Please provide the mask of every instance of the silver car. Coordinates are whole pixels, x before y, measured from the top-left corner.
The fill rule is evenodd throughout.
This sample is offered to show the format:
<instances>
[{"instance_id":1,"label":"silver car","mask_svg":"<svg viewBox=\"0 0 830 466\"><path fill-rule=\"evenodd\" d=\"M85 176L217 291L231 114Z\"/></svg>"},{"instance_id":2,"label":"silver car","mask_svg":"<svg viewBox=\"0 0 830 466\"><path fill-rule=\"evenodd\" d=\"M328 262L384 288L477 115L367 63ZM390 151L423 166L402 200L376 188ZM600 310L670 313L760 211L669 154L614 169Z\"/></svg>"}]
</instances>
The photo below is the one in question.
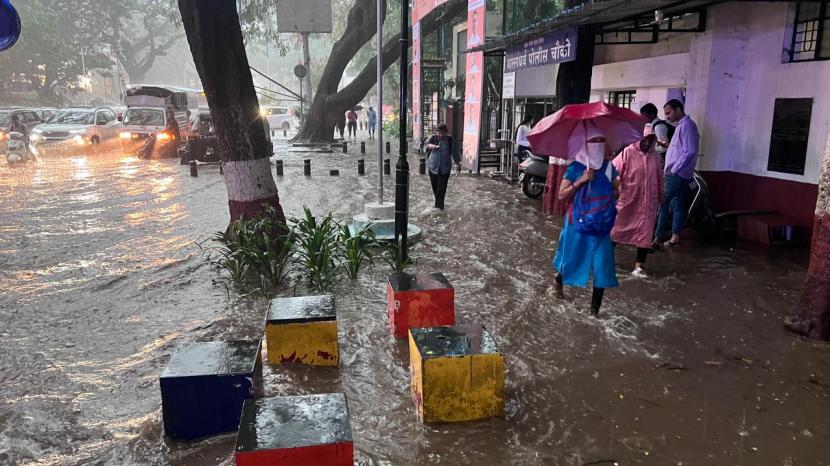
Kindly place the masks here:
<instances>
[{"instance_id":1,"label":"silver car","mask_svg":"<svg viewBox=\"0 0 830 466\"><path fill-rule=\"evenodd\" d=\"M46 122L34 127L29 137L30 143L37 153L71 150L89 151L94 149L100 144L117 137L119 125L115 113L109 108L76 107L57 110Z\"/></svg>"}]
</instances>

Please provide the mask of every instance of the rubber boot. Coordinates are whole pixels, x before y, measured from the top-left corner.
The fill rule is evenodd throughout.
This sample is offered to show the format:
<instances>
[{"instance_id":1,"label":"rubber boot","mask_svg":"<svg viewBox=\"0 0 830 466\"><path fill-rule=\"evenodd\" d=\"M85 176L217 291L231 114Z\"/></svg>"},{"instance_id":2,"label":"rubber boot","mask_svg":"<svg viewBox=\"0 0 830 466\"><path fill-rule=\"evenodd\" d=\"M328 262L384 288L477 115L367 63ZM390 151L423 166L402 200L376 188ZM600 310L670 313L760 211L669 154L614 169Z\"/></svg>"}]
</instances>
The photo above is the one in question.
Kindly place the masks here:
<instances>
[{"instance_id":1,"label":"rubber boot","mask_svg":"<svg viewBox=\"0 0 830 466\"><path fill-rule=\"evenodd\" d=\"M598 288L594 287L593 290L591 304L591 312L594 317L597 317L601 307L605 289L603 288Z\"/></svg>"},{"instance_id":2,"label":"rubber boot","mask_svg":"<svg viewBox=\"0 0 830 466\"><path fill-rule=\"evenodd\" d=\"M555 298L558 299L564 300L563 278L561 274L557 272L554 277L555 281L554 288L555 294Z\"/></svg>"}]
</instances>

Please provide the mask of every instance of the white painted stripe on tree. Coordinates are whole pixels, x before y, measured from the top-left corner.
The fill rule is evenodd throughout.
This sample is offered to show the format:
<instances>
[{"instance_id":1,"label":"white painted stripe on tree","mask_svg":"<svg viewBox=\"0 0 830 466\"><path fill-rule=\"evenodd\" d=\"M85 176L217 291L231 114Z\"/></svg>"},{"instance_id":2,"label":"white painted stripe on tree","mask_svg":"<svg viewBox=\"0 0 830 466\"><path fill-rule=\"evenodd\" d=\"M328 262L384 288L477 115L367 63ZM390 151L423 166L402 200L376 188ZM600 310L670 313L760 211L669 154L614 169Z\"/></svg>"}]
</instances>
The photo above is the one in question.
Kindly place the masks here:
<instances>
[{"instance_id":1,"label":"white painted stripe on tree","mask_svg":"<svg viewBox=\"0 0 830 466\"><path fill-rule=\"evenodd\" d=\"M268 158L224 162L224 176L229 200L245 202L268 198L277 194L277 188L271 172L270 162Z\"/></svg>"},{"instance_id":2,"label":"white painted stripe on tree","mask_svg":"<svg viewBox=\"0 0 830 466\"><path fill-rule=\"evenodd\" d=\"M826 215L830 215L830 137L828 137L822 167L822 171L819 179L818 188L818 196L816 206L816 219L821 218Z\"/></svg>"}]
</instances>

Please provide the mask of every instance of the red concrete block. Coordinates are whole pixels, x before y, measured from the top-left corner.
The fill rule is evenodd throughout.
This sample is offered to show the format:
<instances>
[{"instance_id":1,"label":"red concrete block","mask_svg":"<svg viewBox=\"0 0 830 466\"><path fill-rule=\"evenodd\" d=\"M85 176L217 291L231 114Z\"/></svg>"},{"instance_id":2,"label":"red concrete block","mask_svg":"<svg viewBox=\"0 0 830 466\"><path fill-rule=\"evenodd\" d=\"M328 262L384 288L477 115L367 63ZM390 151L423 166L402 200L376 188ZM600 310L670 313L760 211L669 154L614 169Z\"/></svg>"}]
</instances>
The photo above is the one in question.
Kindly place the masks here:
<instances>
[{"instance_id":1,"label":"red concrete block","mask_svg":"<svg viewBox=\"0 0 830 466\"><path fill-rule=\"evenodd\" d=\"M341 393L330 394L278 397L247 401L243 405L236 445L236 466L287 466L304 465L327 466L352 466L354 462L353 444L348 409L345 395Z\"/></svg>"},{"instance_id":2,"label":"red concrete block","mask_svg":"<svg viewBox=\"0 0 830 466\"><path fill-rule=\"evenodd\" d=\"M406 338L410 329L451 325L455 324L454 305L454 290L446 278L440 273L410 275L403 273L397 273L388 277L387 296L387 308L391 330L395 338Z\"/></svg>"}]
</instances>

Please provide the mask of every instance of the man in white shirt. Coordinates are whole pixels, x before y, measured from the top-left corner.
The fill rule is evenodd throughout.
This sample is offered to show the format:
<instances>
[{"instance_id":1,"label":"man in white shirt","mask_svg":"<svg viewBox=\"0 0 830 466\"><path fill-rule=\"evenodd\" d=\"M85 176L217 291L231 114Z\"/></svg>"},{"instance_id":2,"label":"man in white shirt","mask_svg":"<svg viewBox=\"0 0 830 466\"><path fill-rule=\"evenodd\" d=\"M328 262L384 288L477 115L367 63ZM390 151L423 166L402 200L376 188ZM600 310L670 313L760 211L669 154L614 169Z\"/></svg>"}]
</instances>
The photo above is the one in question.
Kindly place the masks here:
<instances>
[{"instance_id":1,"label":"man in white shirt","mask_svg":"<svg viewBox=\"0 0 830 466\"><path fill-rule=\"evenodd\" d=\"M657 107L653 103L649 103L640 108L640 114L649 121L657 138L657 143L655 147L656 151L662 155L665 155L670 142L669 123L663 120L659 119L658 114L659 115Z\"/></svg>"}]
</instances>

